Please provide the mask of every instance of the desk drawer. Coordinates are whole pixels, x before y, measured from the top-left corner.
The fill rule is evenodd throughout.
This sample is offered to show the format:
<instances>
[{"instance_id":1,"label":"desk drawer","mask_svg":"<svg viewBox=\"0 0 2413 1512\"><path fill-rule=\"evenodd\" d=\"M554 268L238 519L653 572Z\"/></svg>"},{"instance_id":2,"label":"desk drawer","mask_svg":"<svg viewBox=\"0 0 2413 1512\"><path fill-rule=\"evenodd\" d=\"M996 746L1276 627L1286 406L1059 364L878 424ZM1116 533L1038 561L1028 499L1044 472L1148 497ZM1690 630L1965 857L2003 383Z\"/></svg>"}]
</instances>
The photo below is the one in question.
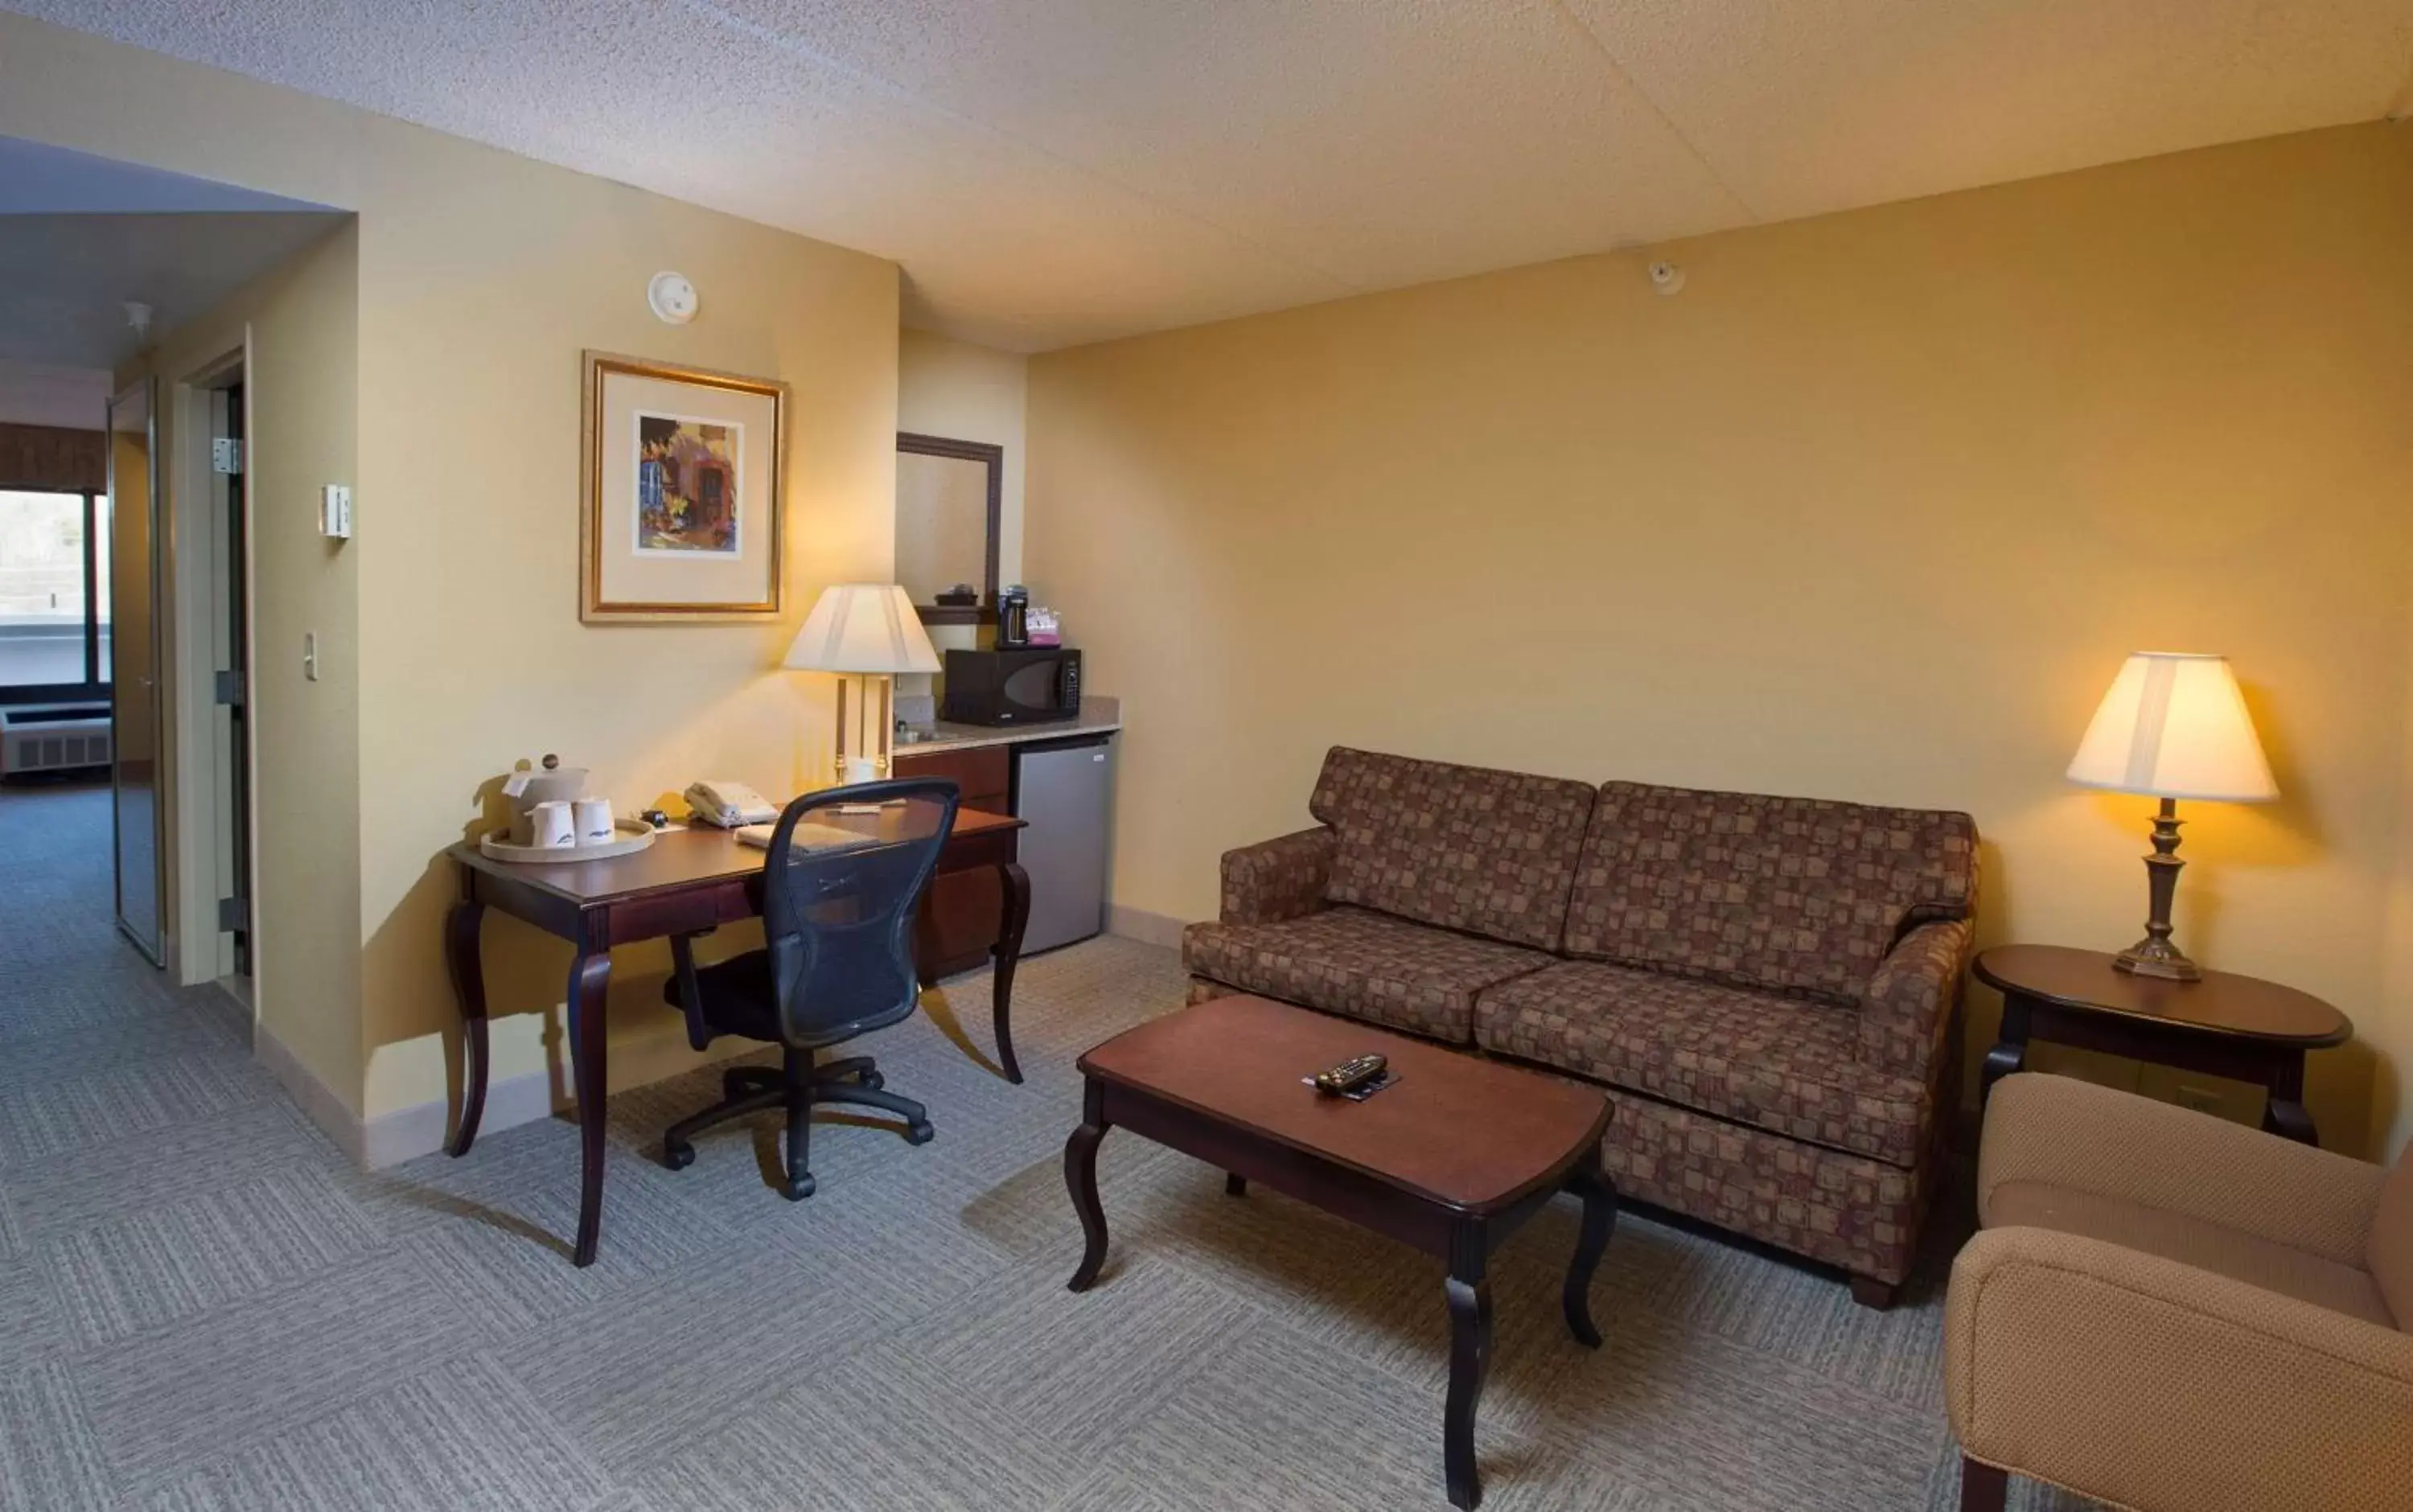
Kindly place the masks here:
<instances>
[{"instance_id":1,"label":"desk drawer","mask_svg":"<svg viewBox=\"0 0 2413 1512\"><path fill-rule=\"evenodd\" d=\"M960 789L962 807L1000 814L1009 813L1010 763L1008 747L1000 746L924 753L902 749L896 751L892 769L897 778L934 778L954 779Z\"/></svg>"}]
</instances>

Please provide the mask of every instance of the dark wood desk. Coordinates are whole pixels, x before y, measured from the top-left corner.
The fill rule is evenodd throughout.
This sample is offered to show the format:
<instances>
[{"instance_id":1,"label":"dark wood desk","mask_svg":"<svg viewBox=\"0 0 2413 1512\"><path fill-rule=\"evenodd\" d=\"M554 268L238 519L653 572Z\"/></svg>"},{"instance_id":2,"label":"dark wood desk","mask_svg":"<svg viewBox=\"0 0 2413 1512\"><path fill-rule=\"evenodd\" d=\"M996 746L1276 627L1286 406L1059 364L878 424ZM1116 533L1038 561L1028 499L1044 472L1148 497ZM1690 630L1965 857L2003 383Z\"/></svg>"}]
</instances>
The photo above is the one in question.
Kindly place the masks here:
<instances>
[{"instance_id":1,"label":"dark wood desk","mask_svg":"<svg viewBox=\"0 0 2413 1512\"><path fill-rule=\"evenodd\" d=\"M606 997L613 946L702 930L760 915L763 853L718 830L703 827L663 833L645 851L602 861L533 866L492 860L466 841L450 850L460 869L462 894L446 921L446 954L464 1019L465 1061L461 1119L449 1152L458 1158L472 1147L481 1117L488 1075L488 1015L481 951L481 920L492 908L570 941L576 952L569 971L567 998L573 1083L582 1137L582 1187L574 1264L591 1265L598 1247L605 1154ZM1023 1081L1009 1030L1012 986L1029 911L1029 882L1016 858L1021 819L960 808L938 864L938 874L993 868L1000 877L1006 904L994 953L993 1023L1000 1067L1011 1081ZM816 821L877 833L894 815L816 816Z\"/></svg>"},{"instance_id":2,"label":"dark wood desk","mask_svg":"<svg viewBox=\"0 0 2413 1512\"><path fill-rule=\"evenodd\" d=\"M2317 1130L2302 1102L2305 1053L2345 1043L2353 1031L2346 1015L2311 994L2257 978L2212 971L2194 983L2149 977L2115 971L2109 954L2055 946L2012 945L1985 951L1973 965L1976 978L2004 993L2005 1005L1998 1041L1986 1056L1981 1072L1981 1103L2000 1077L2023 1069L2028 1044L2034 1038L2261 1085L2268 1090L2264 1129L2317 1147Z\"/></svg>"}]
</instances>

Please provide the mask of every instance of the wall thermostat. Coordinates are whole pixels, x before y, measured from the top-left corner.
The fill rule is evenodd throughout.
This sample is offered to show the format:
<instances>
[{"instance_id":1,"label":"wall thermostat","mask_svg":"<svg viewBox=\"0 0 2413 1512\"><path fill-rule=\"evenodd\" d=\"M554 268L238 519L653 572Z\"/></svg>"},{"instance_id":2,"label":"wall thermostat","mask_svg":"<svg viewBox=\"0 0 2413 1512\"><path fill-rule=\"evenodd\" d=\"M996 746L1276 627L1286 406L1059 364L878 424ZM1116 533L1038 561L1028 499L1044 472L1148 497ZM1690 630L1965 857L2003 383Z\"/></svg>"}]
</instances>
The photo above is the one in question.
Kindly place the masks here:
<instances>
[{"instance_id":1,"label":"wall thermostat","mask_svg":"<svg viewBox=\"0 0 2413 1512\"><path fill-rule=\"evenodd\" d=\"M348 540L352 534L352 498L350 489L346 485L329 484L322 487L320 526L321 536L336 540Z\"/></svg>"},{"instance_id":2,"label":"wall thermostat","mask_svg":"<svg viewBox=\"0 0 2413 1512\"><path fill-rule=\"evenodd\" d=\"M699 295L690 281L677 272L664 271L654 275L647 287L647 302L654 314L666 323L684 324L692 320L699 308Z\"/></svg>"}]
</instances>

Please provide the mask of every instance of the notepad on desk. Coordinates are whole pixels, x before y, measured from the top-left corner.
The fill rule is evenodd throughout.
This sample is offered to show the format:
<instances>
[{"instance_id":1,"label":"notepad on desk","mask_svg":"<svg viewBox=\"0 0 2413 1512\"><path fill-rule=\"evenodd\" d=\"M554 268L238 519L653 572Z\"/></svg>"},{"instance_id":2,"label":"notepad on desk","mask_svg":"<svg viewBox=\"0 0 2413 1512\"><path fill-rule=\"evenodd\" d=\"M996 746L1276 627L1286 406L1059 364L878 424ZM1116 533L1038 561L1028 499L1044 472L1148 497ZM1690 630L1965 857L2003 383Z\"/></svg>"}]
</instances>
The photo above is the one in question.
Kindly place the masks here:
<instances>
[{"instance_id":1,"label":"notepad on desk","mask_svg":"<svg viewBox=\"0 0 2413 1512\"><path fill-rule=\"evenodd\" d=\"M833 850L881 844L880 838L836 826L803 821L795 826L791 838L792 848L812 851ZM769 823L745 825L732 832L739 842L768 851L777 826Z\"/></svg>"}]
</instances>

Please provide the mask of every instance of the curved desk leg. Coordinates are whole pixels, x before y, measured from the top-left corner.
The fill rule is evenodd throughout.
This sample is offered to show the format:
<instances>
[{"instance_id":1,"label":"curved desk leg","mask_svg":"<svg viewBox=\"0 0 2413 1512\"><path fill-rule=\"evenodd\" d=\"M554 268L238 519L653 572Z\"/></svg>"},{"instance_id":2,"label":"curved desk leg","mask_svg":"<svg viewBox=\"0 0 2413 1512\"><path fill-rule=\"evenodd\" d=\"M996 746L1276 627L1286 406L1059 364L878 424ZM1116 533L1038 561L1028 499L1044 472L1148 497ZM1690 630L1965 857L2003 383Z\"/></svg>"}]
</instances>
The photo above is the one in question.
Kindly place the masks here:
<instances>
[{"instance_id":1,"label":"curved desk leg","mask_svg":"<svg viewBox=\"0 0 2413 1512\"><path fill-rule=\"evenodd\" d=\"M1011 999L1013 983L1029 912L1029 885L1027 874L1017 862L1006 861L999 868L1002 888L1002 914L1000 934L992 950L995 965L993 976L993 1020L999 1062L1009 1081L1019 1085L1024 1079L1011 1039Z\"/></svg>"},{"instance_id":2,"label":"curved desk leg","mask_svg":"<svg viewBox=\"0 0 2413 1512\"><path fill-rule=\"evenodd\" d=\"M459 1124L447 1151L455 1158L466 1155L473 1145L481 1122L488 1080L489 1033L481 950L481 922L485 905L466 897L454 905L447 918L445 933L446 957L463 1020L464 1064Z\"/></svg>"},{"instance_id":3,"label":"curved desk leg","mask_svg":"<svg viewBox=\"0 0 2413 1512\"><path fill-rule=\"evenodd\" d=\"M573 1081L581 1135L582 1165L580 1213L573 1261L579 1267L593 1264L599 1243L606 1145L606 1104L605 1000L610 973L609 949L582 950L570 966L567 997Z\"/></svg>"}]
</instances>

